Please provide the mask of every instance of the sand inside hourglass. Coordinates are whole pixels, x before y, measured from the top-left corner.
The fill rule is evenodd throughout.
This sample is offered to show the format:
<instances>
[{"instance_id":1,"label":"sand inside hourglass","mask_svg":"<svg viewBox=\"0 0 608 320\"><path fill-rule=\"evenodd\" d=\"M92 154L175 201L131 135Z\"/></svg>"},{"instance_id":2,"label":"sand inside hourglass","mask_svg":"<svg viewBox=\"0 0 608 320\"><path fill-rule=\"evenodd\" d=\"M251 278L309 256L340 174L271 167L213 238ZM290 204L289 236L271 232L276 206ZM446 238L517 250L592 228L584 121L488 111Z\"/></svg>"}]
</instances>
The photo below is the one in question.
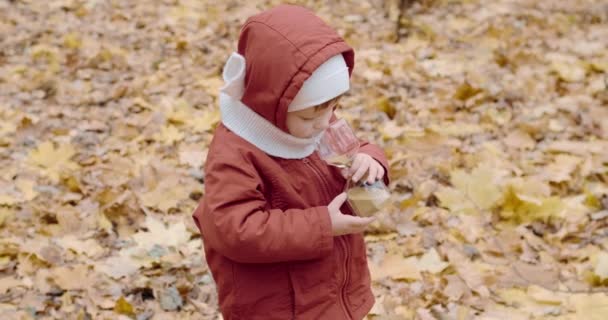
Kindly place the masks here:
<instances>
[{"instance_id":1,"label":"sand inside hourglass","mask_svg":"<svg viewBox=\"0 0 608 320\"><path fill-rule=\"evenodd\" d=\"M386 204L390 197L390 193L384 189L367 186L359 186L350 189L347 191L348 199L351 204L360 215L365 216L371 216L381 209Z\"/></svg>"},{"instance_id":2,"label":"sand inside hourglass","mask_svg":"<svg viewBox=\"0 0 608 320\"><path fill-rule=\"evenodd\" d=\"M343 168L349 167L350 166L352 162L352 158L348 155L346 154L342 154L344 155L335 155L330 157L325 160L328 164Z\"/></svg>"}]
</instances>

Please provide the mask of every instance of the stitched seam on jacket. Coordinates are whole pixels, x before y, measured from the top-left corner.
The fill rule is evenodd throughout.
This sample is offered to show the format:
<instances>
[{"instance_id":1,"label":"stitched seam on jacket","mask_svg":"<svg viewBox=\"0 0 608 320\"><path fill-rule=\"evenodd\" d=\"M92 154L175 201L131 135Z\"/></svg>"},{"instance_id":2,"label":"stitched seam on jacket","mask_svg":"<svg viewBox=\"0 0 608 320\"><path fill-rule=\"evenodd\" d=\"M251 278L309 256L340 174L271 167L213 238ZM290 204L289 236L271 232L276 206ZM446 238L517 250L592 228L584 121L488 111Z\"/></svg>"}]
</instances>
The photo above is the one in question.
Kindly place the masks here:
<instances>
[{"instance_id":1,"label":"stitched seam on jacket","mask_svg":"<svg viewBox=\"0 0 608 320\"><path fill-rule=\"evenodd\" d=\"M256 23L263 25L275 32L282 37L288 42L296 49L305 56L309 57L305 54L305 53L301 51L299 47L297 46L289 39L282 33L273 27L261 21L250 21L243 26L242 29L245 29L248 25Z\"/></svg>"},{"instance_id":2,"label":"stitched seam on jacket","mask_svg":"<svg viewBox=\"0 0 608 320\"><path fill-rule=\"evenodd\" d=\"M277 186L279 185L277 176L271 175L269 178L270 187L270 191L268 196L271 198L266 200L272 209L279 209L283 210L284 204L283 198L281 193L280 190L278 190Z\"/></svg>"}]
</instances>

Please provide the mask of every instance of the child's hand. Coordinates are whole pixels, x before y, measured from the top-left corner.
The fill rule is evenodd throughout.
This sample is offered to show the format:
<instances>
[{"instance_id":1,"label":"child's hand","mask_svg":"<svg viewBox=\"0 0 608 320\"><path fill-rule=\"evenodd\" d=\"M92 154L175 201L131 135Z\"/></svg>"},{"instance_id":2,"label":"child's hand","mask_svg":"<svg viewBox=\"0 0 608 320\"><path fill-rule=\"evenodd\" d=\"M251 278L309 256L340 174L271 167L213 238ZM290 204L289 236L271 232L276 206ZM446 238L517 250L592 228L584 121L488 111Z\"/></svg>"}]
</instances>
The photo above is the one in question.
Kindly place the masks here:
<instances>
[{"instance_id":1,"label":"child's hand","mask_svg":"<svg viewBox=\"0 0 608 320\"><path fill-rule=\"evenodd\" d=\"M351 167L342 170L342 174L346 179L352 176L352 180L355 182L362 178L365 173L367 173L367 182L370 184L375 183L374 182L383 178L385 173L384 167L380 164L373 158L369 155L364 153L357 153L354 157Z\"/></svg>"},{"instance_id":2,"label":"child's hand","mask_svg":"<svg viewBox=\"0 0 608 320\"><path fill-rule=\"evenodd\" d=\"M340 208L347 198L346 193L342 193L334 198L328 206L329 213L332 226L332 232L334 236L338 236L347 234L360 233L364 231L369 224L375 220L375 217L360 217L343 214L340 210Z\"/></svg>"}]
</instances>

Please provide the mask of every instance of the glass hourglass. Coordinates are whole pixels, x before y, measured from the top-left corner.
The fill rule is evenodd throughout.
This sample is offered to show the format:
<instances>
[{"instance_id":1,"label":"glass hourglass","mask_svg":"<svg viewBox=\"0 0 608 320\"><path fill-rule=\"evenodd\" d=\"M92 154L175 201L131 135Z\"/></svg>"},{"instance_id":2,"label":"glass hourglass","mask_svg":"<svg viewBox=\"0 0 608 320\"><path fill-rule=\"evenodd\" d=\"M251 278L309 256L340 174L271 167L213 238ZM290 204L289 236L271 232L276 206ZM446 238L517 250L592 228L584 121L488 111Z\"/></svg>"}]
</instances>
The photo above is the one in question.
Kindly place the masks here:
<instances>
[{"instance_id":1,"label":"glass hourglass","mask_svg":"<svg viewBox=\"0 0 608 320\"><path fill-rule=\"evenodd\" d=\"M358 152L360 145L359 141L348 124L344 119L340 119L331 123L327 129L325 130L317 144L317 150L321 158L328 164L341 168L346 168L350 166L355 155Z\"/></svg>"},{"instance_id":2,"label":"glass hourglass","mask_svg":"<svg viewBox=\"0 0 608 320\"><path fill-rule=\"evenodd\" d=\"M360 147L360 143L347 122L342 118L330 124L321 137L317 145L317 150L321 158L330 165L343 169L351 166L354 158ZM382 209L387 204L390 197L390 193L388 188L382 180L378 180L371 184L367 183L365 177L357 182L353 182L350 178L346 186L347 201L359 216L370 216Z\"/></svg>"}]
</instances>

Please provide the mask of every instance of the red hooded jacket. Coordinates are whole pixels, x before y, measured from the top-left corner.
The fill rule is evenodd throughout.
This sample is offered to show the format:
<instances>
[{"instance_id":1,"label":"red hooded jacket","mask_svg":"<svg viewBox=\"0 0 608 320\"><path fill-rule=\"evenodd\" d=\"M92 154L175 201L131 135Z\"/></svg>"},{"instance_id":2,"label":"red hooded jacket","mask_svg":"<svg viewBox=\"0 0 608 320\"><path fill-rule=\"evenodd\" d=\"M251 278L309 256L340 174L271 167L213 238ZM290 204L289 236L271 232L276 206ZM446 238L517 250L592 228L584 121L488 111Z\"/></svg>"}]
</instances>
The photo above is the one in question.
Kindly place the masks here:
<instances>
[{"instance_id":1,"label":"red hooded jacket","mask_svg":"<svg viewBox=\"0 0 608 320\"><path fill-rule=\"evenodd\" d=\"M363 319L375 301L372 294L364 239L360 233L333 237L327 205L343 191L346 182L337 168L326 166L316 152L303 159L286 159L269 155L220 124L210 145L205 168L205 193L193 215L202 235L207 262L217 286L220 308L225 320L240 319ZM283 5L249 18L241 30L237 52L246 58L245 88L241 102L287 133L285 123L288 106L304 82L318 66L334 55L342 53L351 73L354 65L354 52L336 32L311 12L301 7ZM377 146L362 141L360 152L369 154L387 169L388 165L383 151ZM355 214L346 203L341 209L346 214Z\"/></svg>"}]
</instances>

